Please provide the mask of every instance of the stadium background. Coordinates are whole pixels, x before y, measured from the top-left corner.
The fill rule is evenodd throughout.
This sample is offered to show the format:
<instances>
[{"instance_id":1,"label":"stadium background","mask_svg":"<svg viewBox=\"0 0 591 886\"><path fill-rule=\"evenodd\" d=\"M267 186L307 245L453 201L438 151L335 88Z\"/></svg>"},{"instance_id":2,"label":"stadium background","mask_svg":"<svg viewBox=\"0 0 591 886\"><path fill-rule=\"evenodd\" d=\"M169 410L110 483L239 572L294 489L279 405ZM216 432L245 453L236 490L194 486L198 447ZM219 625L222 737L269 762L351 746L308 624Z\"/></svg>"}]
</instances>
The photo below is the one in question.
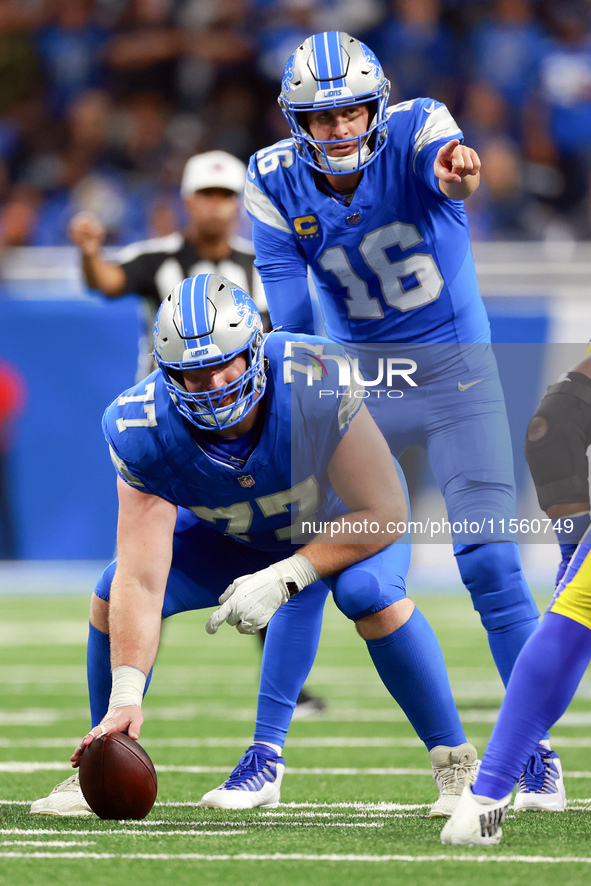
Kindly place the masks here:
<instances>
[{"instance_id":1,"label":"stadium background","mask_svg":"<svg viewBox=\"0 0 591 886\"><path fill-rule=\"evenodd\" d=\"M8 458L18 560L105 560L113 552L116 511L114 476L99 426L105 405L133 381L142 303L133 295L111 303L83 289L76 252L67 242L67 221L80 209L94 210L108 229L108 250L144 237L166 235L184 223L177 187L185 160L196 152L222 147L246 160L252 151L288 134L275 100L284 61L302 38L319 29L342 28L365 40L377 53L393 83L393 101L426 94L445 101L484 161L483 184L468 206L482 291L489 311L512 425L521 516L539 515L522 452L524 427L543 390L560 369L579 358L591 329L588 284L591 265L589 187L591 156L591 31L589 2L424 0L368 0L360 5L343 0L179 0L0 0L0 356L19 370L26 384L26 404L14 426ZM417 512L441 513L441 502L426 471L422 474ZM550 551L530 557L537 565L554 562ZM249 235L246 216L240 232Z\"/></svg>"}]
</instances>

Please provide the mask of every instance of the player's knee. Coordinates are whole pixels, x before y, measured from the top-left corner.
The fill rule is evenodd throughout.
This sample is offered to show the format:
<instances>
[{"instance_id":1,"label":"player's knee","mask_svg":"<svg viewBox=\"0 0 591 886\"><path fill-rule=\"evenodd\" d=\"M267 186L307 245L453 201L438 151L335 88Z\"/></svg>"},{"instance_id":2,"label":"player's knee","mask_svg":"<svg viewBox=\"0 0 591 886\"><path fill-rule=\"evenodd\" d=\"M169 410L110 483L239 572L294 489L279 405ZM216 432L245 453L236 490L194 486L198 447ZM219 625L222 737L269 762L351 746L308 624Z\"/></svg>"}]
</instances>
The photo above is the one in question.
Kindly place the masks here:
<instances>
[{"instance_id":1,"label":"player's knee","mask_svg":"<svg viewBox=\"0 0 591 886\"><path fill-rule=\"evenodd\" d=\"M357 622L361 619L379 612L385 609L393 603L404 598L406 594L404 579L396 575L390 575L386 578L377 572L368 564L372 561L365 561L342 572L335 581L333 592L335 602L340 611L350 619Z\"/></svg>"},{"instance_id":2,"label":"player's knee","mask_svg":"<svg viewBox=\"0 0 591 886\"><path fill-rule=\"evenodd\" d=\"M525 454L535 486L540 506L545 512L553 505L588 501L588 467L586 450L591 439L590 435L591 427L591 380L577 373L576 378L551 386L530 422L526 433Z\"/></svg>"},{"instance_id":3,"label":"player's knee","mask_svg":"<svg viewBox=\"0 0 591 886\"><path fill-rule=\"evenodd\" d=\"M108 619L109 609L109 602L99 597L93 592L91 599L90 610L90 623L98 630L105 634L109 634L109 623Z\"/></svg>"},{"instance_id":4,"label":"player's knee","mask_svg":"<svg viewBox=\"0 0 591 886\"><path fill-rule=\"evenodd\" d=\"M410 619L415 607L413 601L406 597L383 609L356 621L356 627L359 634L364 640L375 640L388 636L401 627Z\"/></svg>"},{"instance_id":5,"label":"player's knee","mask_svg":"<svg viewBox=\"0 0 591 886\"><path fill-rule=\"evenodd\" d=\"M91 598L90 611L90 621L96 628L104 633L108 633L108 614L111 584L115 573L116 565L116 561L112 561L102 572L98 580Z\"/></svg>"},{"instance_id":6,"label":"player's knee","mask_svg":"<svg viewBox=\"0 0 591 886\"><path fill-rule=\"evenodd\" d=\"M505 543L474 546L465 546L456 551L457 562L463 582L470 592L475 610L479 613L483 626L489 631L502 631L519 624L539 617L539 612L523 575L517 544Z\"/></svg>"}]
</instances>

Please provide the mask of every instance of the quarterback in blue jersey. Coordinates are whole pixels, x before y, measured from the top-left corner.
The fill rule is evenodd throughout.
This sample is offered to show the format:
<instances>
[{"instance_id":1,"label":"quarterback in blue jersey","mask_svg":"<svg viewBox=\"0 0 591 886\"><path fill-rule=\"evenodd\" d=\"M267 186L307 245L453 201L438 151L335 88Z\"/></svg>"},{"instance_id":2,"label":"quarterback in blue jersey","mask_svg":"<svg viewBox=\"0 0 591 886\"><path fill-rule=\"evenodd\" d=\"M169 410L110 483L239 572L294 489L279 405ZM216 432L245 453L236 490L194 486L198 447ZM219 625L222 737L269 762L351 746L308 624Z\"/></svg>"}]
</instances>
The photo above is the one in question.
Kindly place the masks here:
<instances>
[{"instance_id":1,"label":"quarterback in blue jersey","mask_svg":"<svg viewBox=\"0 0 591 886\"><path fill-rule=\"evenodd\" d=\"M540 505L554 523L562 554L555 593L541 624L525 645L517 660L473 790L465 789L454 813L441 833L441 842L459 845L497 845L502 837L502 828L515 784L519 780L514 807L516 811L534 808L530 803L534 790L545 790L556 812L566 808L561 762L540 738L566 711L591 660L591 541L588 462L586 453L591 441L591 356L587 356L549 388L527 429L526 454ZM530 757L530 762L522 773L522 767Z\"/></svg>"},{"instance_id":2,"label":"quarterback in blue jersey","mask_svg":"<svg viewBox=\"0 0 591 886\"><path fill-rule=\"evenodd\" d=\"M252 219L256 264L264 284L273 326L306 333L314 330L314 313L308 280L311 275L328 337L354 351L366 382L378 378L376 356L401 356L416 362L415 386L396 401L373 395L366 402L395 456L414 443L425 447L436 480L445 498L459 571L487 632L494 660L505 685L519 651L537 625L539 614L523 575L517 546L505 530L516 513L512 453L504 400L490 343L489 323L478 289L464 200L479 186L480 161L446 107L432 98L416 98L388 108L389 84L373 51L346 33L334 31L309 36L295 51L285 66L279 102L290 127L292 137L257 152L250 160L245 193L246 207ZM547 808L547 796L539 794L539 809Z\"/></svg>"},{"instance_id":3,"label":"quarterback in blue jersey","mask_svg":"<svg viewBox=\"0 0 591 886\"><path fill-rule=\"evenodd\" d=\"M406 596L405 579L410 553L406 538L406 502L396 463L350 378L340 389L338 376L346 359L340 347L318 337L278 332L263 336L261 318L251 297L224 278L211 274L186 279L162 302L153 332L158 370L116 399L105 412L103 427L119 477L118 557L101 575L92 598L88 650L88 671L92 727L71 758L75 768L89 743L106 732L126 731L137 740L143 720L141 705L158 648L161 620L182 611L219 606L207 622L208 633L215 633L224 621L249 634L269 625L264 650L254 742L225 783L203 796L201 805L232 809L277 806L285 764L281 754L295 703L316 654L325 599L330 588L337 606L356 624L381 678L428 748L439 794L430 815L449 817L463 786L476 777L476 751L466 740L453 699L441 651L429 624ZM89 814L76 774L30 808L34 814ZM327 381L340 395L325 398L313 383L313 362L325 369Z\"/></svg>"}]
</instances>

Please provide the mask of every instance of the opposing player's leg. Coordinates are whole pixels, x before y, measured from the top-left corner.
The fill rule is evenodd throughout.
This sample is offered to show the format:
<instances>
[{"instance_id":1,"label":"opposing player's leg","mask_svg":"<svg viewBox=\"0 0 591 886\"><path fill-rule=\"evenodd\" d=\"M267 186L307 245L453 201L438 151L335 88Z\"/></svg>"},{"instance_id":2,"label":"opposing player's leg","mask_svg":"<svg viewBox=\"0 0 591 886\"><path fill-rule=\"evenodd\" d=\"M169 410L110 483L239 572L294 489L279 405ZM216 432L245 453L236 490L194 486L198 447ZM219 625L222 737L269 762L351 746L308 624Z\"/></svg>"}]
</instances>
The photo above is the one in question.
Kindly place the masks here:
<instances>
[{"instance_id":1,"label":"opposing player's leg","mask_svg":"<svg viewBox=\"0 0 591 886\"><path fill-rule=\"evenodd\" d=\"M477 769L477 756L475 748L467 742L452 694L442 652L432 628L414 603L406 597L405 577L410 557L410 546L397 544L342 572L332 583L335 601L340 610L355 623L359 634L366 642L369 653L384 684L406 715L430 754L434 779L440 795L430 810L430 817L447 817L453 811L463 787L474 780Z\"/></svg>"},{"instance_id":2,"label":"opposing player's leg","mask_svg":"<svg viewBox=\"0 0 591 886\"><path fill-rule=\"evenodd\" d=\"M591 358L587 357L576 369L568 372L566 378L550 386L530 422L527 430L525 452L540 506L553 521L562 554L556 580L559 585L574 552L590 524L588 448L591 442Z\"/></svg>"},{"instance_id":3,"label":"opposing player's leg","mask_svg":"<svg viewBox=\"0 0 591 886\"><path fill-rule=\"evenodd\" d=\"M540 626L527 642L519 656L510 679L505 697L472 792L462 796L458 808L441 833L442 842L477 845L491 845L487 838L498 844L501 836L500 823L501 810L506 810L515 784L519 778L519 787L515 803L515 810L539 809L536 794L546 792L554 804L546 807L558 811L565 807L560 761L539 742L539 737L560 718L570 703L591 659L591 530L589 530L577 550ZM522 772L525 766L529 778L522 787ZM536 757L540 761L537 769L529 764ZM498 823L491 816L496 807L498 811ZM489 828L483 831L479 825L482 820Z\"/></svg>"}]
</instances>

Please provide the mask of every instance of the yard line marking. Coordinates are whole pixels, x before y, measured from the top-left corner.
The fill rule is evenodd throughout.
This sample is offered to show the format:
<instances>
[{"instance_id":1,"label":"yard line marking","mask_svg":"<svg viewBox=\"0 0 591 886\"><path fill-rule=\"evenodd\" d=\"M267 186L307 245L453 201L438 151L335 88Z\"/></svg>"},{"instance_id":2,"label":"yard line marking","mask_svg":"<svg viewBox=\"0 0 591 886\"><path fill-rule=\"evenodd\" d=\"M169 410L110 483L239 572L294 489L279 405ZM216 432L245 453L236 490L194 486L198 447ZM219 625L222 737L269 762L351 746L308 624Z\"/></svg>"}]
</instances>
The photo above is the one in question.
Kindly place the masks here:
<instances>
[{"instance_id":1,"label":"yard line marking","mask_svg":"<svg viewBox=\"0 0 591 886\"><path fill-rule=\"evenodd\" d=\"M360 775L393 776L427 776L432 777L432 770L423 768L401 767L290 767L289 772L290 776L297 775L331 775L340 776L349 775L356 776ZM15 774L30 774L36 772L66 770L71 772L64 762L31 762L9 761L0 763L0 772ZM155 765L157 773L206 774L227 773L227 766L192 766L170 765ZM563 776L573 778L591 778L591 771L565 771Z\"/></svg>"},{"instance_id":2,"label":"yard line marking","mask_svg":"<svg viewBox=\"0 0 591 886\"><path fill-rule=\"evenodd\" d=\"M480 863L487 862L499 864L507 863L542 864L591 864L591 857L577 856L499 856L482 854L476 855L459 855L447 854L417 856L409 855L388 855L378 856L347 854L320 854L316 855L299 853L285 854L281 853L265 854L242 853L234 855L224 854L180 853L140 853L76 852L68 853L36 852L24 853L8 851L0 853L0 858L26 859L93 860L110 860L114 859L160 861L207 861L211 862L232 861L307 861L315 863L324 861L333 862L379 863L398 862L436 863L445 862L465 862Z\"/></svg>"},{"instance_id":3,"label":"yard line marking","mask_svg":"<svg viewBox=\"0 0 591 886\"><path fill-rule=\"evenodd\" d=\"M74 840L70 841L58 840L4 840L0 842L0 846L15 845L22 846L26 845L37 846L64 848L72 846L87 846L96 845L97 840L83 841Z\"/></svg>"},{"instance_id":4,"label":"yard line marking","mask_svg":"<svg viewBox=\"0 0 591 886\"><path fill-rule=\"evenodd\" d=\"M0 834L8 836L44 836L57 835L90 836L97 838L122 834L134 836L148 836L152 837L163 836L228 836L239 835L238 831L226 830L224 828L232 827L234 823L220 822L221 829L212 831L198 830L180 830L146 831L129 829L113 828L99 831L95 830L62 829L58 831L44 828L32 829L1 829ZM216 823L213 822L203 822L204 826L210 827ZM245 827L252 822L243 822ZM176 822L169 823L178 826ZM194 827L196 823L191 823Z\"/></svg>"},{"instance_id":5,"label":"yard line marking","mask_svg":"<svg viewBox=\"0 0 591 886\"><path fill-rule=\"evenodd\" d=\"M431 807L432 803L363 803L281 803L282 808L287 810L308 809L364 809L382 812L410 812L417 809L427 809ZM200 800L167 800L162 802L158 800L153 804L162 808L196 808L200 806ZM0 806L30 806L33 800L0 800ZM139 821L134 824L145 826L150 825L150 821Z\"/></svg>"},{"instance_id":6,"label":"yard line marking","mask_svg":"<svg viewBox=\"0 0 591 886\"><path fill-rule=\"evenodd\" d=\"M382 813L391 812L409 812L427 809L431 807L432 803L409 804L395 803L369 804L357 803L327 804L295 803L281 803L282 809L292 811L303 809L319 808L340 809L365 809ZM199 801L157 801L153 807L168 808L202 808ZM568 799L567 811L591 811L591 797L581 799ZM14 800L0 799L0 805L11 805L30 806L33 800ZM182 822L164 821L160 822L148 821L137 821L134 825L149 827L159 824L171 824L182 825ZM288 815L289 811L278 813L266 813L262 810L258 810L261 815L279 814ZM237 823L231 823L223 822L227 826L237 826ZM0 833L5 833L1 828ZM316 813L308 813L312 816Z\"/></svg>"},{"instance_id":7,"label":"yard line marking","mask_svg":"<svg viewBox=\"0 0 591 886\"><path fill-rule=\"evenodd\" d=\"M304 748L347 748L374 747L393 748L397 747L414 748L423 748L423 743L417 738L382 738L360 737L342 738L333 738L289 739L289 749ZM191 738L145 739L151 748L239 748L248 747L252 740L251 736L243 738L209 738L197 739ZM80 741L80 736L73 738L26 739L21 740L0 738L0 748L48 748L75 747ZM587 743L591 746L591 739L586 739ZM486 741L483 737L477 741Z\"/></svg>"},{"instance_id":8,"label":"yard line marking","mask_svg":"<svg viewBox=\"0 0 591 886\"><path fill-rule=\"evenodd\" d=\"M250 707L229 707L216 703L180 704L174 706L145 705L152 721L184 721L193 720L198 717L215 720L251 723L255 716L255 699ZM64 709L50 708L0 712L0 725L31 725L36 726L51 725L60 721L70 721L75 719L85 723L87 719L87 706L81 706ZM323 712L322 719L324 723L406 723L407 719L401 711L388 706L380 709L368 709L358 706L339 707L338 702L332 702L328 711ZM496 704L490 710L474 709L464 709L459 704L460 716L464 724L494 724L498 718L499 697ZM583 712L568 712L558 721L560 727L587 727L591 725L591 711ZM456 695L456 701L461 703L461 698Z\"/></svg>"},{"instance_id":9,"label":"yard line marking","mask_svg":"<svg viewBox=\"0 0 591 886\"><path fill-rule=\"evenodd\" d=\"M336 827L344 822L341 816L345 815L349 818L388 820L395 818L421 818L425 816L417 813L399 813L395 812L389 813L332 813L298 812L298 818L308 817L315 820L323 818L337 818ZM282 818L289 819L294 817L292 813L267 813L259 808L259 818L243 822L219 822L220 825L245 826L255 823L264 823L265 818ZM218 823L209 821L199 822L179 822L168 820L148 821L134 822L134 825L141 825L147 828L170 825L180 826L213 825ZM427 809L431 804L423 804L421 808ZM322 822L316 821L316 825L322 826ZM363 826L354 823L347 826ZM121 824L126 824L123 820ZM365 826L374 826L370 824Z\"/></svg>"},{"instance_id":10,"label":"yard line marking","mask_svg":"<svg viewBox=\"0 0 591 886\"><path fill-rule=\"evenodd\" d=\"M423 748L423 743L417 738L365 737L319 737L315 738L290 738L287 750L302 748L306 749L357 748L361 747L384 748ZM151 748L165 749L170 748L243 748L253 741L251 736L243 738L227 738L223 737L205 738L163 738L145 739ZM0 748L6 749L19 748L66 748L75 747L81 739L77 736L69 738L14 739L0 738ZM580 748L591 747L591 736L571 737L551 734L552 746ZM485 743L489 737L471 735L468 739L473 743Z\"/></svg>"},{"instance_id":11,"label":"yard line marking","mask_svg":"<svg viewBox=\"0 0 591 886\"><path fill-rule=\"evenodd\" d=\"M185 830L138 830L124 828L120 830L101 831L91 830L60 830L59 834L66 834L99 837L103 834L120 834L151 837L162 836L201 836L240 835L237 830L223 830L229 827L298 827L334 827L373 828L380 829L384 827L385 822L328 822L268 821L258 819L247 822L233 823L219 822L221 829L213 831L194 829L199 823L190 823L190 827ZM8 836L15 836L21 834L25 836L40 836L54 834L58 832L48 829L10 829L0 830L0 834ZM209 827L217 823L208 821L200 824ZM170 824L178 827L178 822L164 822L164 824ZM125 825L123 821L119 823Z\"/></svg>"}]
</instances>

